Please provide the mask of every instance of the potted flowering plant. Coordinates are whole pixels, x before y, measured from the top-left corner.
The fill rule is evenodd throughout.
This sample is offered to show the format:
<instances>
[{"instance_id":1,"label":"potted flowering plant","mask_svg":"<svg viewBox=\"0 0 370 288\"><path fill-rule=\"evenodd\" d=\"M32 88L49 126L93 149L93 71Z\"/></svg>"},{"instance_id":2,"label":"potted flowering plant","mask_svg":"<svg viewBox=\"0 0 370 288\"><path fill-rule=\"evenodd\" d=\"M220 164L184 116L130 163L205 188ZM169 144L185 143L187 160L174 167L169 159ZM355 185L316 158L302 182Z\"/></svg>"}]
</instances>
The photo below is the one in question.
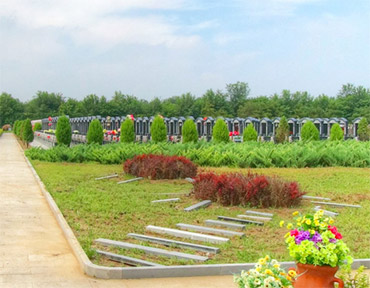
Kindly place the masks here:
<instances>
[{"instance_id":1,"label":"potted flowering plant","mask_svg":"<svg viewBox=\"0 0 370 288\"><path fill-rule=\"evenodd\" d=\"M349 254L349 249L342 239L343 237L334 225L334 220L330 217L323 216L325 211L321 210L312 215L301 216L299 212L294 212L296 227L290 222L286 227L292 230L286 234L286 242L290 256L294 258L297 263L298 270L297 271L298 276L293 287L303 287L307 288L312 287L328 287L332 288L335 282L339 283L339 287L343 287L343 282L334 276L340 266L349 266L352 262L352 258ZM281 227L285 223L280 223Z\"/></svg>"},{"instance_id":2,"label":"potted flowering plant","mask_svg":"<svg viewBox=\"0 0 370 288\"><path fill-rule=\"evenodd\" d=\"M296 276L296 272L292 270L287 273L286 271L281 268L279 263L275 259L271 259L267 255L266 257L259 259L258 263L256 264L254 269L250 269L249 271L242 271L240 276L235 276L233 281L238 284L240 288L260 288L264 287L269 288L293 288L292 283Z\"/></svg>"}]
</instances>

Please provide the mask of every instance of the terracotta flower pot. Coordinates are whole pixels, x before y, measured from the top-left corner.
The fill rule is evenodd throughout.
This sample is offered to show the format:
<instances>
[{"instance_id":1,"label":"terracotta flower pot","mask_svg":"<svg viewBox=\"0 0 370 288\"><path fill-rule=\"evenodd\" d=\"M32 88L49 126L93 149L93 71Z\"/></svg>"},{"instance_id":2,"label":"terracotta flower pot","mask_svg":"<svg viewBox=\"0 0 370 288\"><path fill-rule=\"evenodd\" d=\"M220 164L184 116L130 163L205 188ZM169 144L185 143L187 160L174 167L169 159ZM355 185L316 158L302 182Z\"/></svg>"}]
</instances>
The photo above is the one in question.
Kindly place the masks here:
<instances>
[{"instance_id":1,"label":"terracotta flower pot","mask_svg":"<svg viewBox=\"0 0 370 288\"><path fill-rule=\"evenodd\" d=\"M297 271L297 279L293 284L294 288L333 288L335 283L339 283L339 288L343 288L344 284L342 280L335 277L335 273L338 271L338 267L333 267L325 265L326 266L317 266L309 264L305 264L297 263L297 269L291 268L289 269Z\"/></svg>"}]
</instances>

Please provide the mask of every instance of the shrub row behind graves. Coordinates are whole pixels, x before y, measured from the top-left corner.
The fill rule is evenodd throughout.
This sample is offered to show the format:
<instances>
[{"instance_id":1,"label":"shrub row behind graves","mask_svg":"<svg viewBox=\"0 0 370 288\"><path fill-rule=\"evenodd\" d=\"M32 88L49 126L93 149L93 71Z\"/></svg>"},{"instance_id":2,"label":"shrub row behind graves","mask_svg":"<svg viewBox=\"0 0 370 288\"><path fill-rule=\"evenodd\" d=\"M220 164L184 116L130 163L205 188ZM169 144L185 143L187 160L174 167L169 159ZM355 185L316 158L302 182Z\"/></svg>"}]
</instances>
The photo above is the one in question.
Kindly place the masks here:
<instances>
[{"instance_id":1,"label":"shrub row behind graves","mask_svg":"<svg viewBox=\"0 0 370 288\"><path fill-rule=\"evenodd\" d=\"M272 177L250 173L246 174L247 175L236 173L222 174L218 175L212 172L200 173L195 179L194 185L194 194L197 199L208 200L219 203L225 206L248 205L255 207L290 207L300 204L302 197L305 193L300 190L296 182L287 182L277 177Z\"/></svg>"},{"instance_id":2,"label":"shrub row behind graves","mask_svg":"<svg viewBox=\"0 0 370 288\"><path fill-rule=\"evenodd\" d=\"M174 179L190 177L195 177L197 173L197 166L188 159L184 157L173 156L155 155L151 154L147 155L143 154L143 155L136 156L131 159L127 160L124 164L124 170L126 173L140 177L147 177L153 179Z\"/></svg>"}]
</instances>

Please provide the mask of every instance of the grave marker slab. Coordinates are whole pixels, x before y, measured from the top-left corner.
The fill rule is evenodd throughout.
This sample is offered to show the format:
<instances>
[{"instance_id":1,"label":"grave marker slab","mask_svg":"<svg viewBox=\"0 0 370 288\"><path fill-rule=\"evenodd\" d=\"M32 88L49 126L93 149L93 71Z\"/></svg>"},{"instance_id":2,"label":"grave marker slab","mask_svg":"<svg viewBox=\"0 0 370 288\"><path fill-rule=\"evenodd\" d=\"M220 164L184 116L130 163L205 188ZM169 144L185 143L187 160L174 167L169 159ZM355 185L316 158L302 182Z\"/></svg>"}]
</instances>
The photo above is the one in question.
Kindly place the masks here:
<instances>
[{"instance_id":1,"label":"grave marker slab","mask_svg":"<svg viewBox=\"0 0 370 288\"><path fill-rule=\"evenodd\" d=\"M202 208L205 208L211 205L212 201L210 200L205 200L203 201L188 207L183 210L187 212L188 212Z\"/></svg>"},{"instance_id":2,"label":"grave marker slab","mask_svg":"<svg viewBox=\"0 0 370 288\"><path fill-rule=\"evenodd\" d=\"M314 201L310 201L315 204L328 205L338 207L346 207L357 208L361 208L361 206L359 205L355 205L339 203L330 202Z\"/></svg>"},{"instance_id":3,"label":"grave marker slab","mask_svg":"<svg viewBox=\"0 0 370 288\"><path fill-rule=\"evenodd\" d=\"M140 265L141 266L151 266L164 267L164 265L159 264L152 262L146 261L139 259L126 256L112 253L104 251L98 250L96 250L97 253L109 259L114 261L123 263L136 266Z\"/></svg>"},{"instance_id":4,"label":"grave marker slab","mask_svg":"<svg viewBox=\"0 0 370 288\"><path fill-rule=\"evenodd\" d=\"M144 178L142 177L137 177L139 178L135 178L123 181L117 182L117 184L123 184L132 182L141 180Z\"/></svg>"},{"instance_id":5,"label":"grave marker slab","mask_svg":"<svg viewBox=\"0 0 370 288\"><path fill-rule=\"evenodd\" d=\"M245 230L246 226L242 224L230 223L230 222L214 220L205 220L205 224L209 226L219 226L232 229L239 230Z\"/></svg>"},{"instance_id":6,"label":"grave marker slab","mask_svg":"<svg viewBox=\"0 0 370 288\"><path fill-rule=\"evenodd\" d=\"M325 200L329 201L332 199L323 197L312 196L304 195L303 194L302 199L313 200Z\"/></svg>"},{"instance_id":7,"label":"grave marker slab","mask_svg":"<svg viewBox=\"0 0 370 288\"><path fill-rule=\"evenodd\" d=\"M268 217L256 216L250 215L240 214L242 215L237 215L237 217L243 218L247 218L252 219L264 221L270 221L273 219Z\"/></svg>"},{"instance_id":8,"label":"grave marker slab","mask_svg":"<svg viewBox=\"0 0 370 288\"><path fill-rule=\"evenodd\" d=\"M156 248L145 246L138 245L125 242L99 238L94 241L96 243L106 246L111 246L118 247L124 249L136 249L141 250L148 254L163 256L171 258L175 258L188 260L192 260L204 262L205 261L209 259L207 257L195 255L184 253L172 251Z\"/></svg>"},{"instance_id":9,"label":"grave marker slab","mask_svg":"<svg viewBox=\"0 0 370 288\"><path fill-rule=\"evenodd\" d=\"M132 233L130 233L126 235L137 240L146 241L163 245L168 246L176 246L194 250L199 251L216 254L220 252L220 248L196 244L168 239L161 238L150 236Z\"/></svg>"},{"instance_id":10,"label":"grave marker slab","mask_svg":"<svg viewBox=\"0 0 370 288\"><path fill-rule=\"evenodd\" d=\"M247 214L251 214L258 215L262 216L273 217L273 214L272 213L260 212L251 210L247 210L246 213Z\"/></svg>"},{"instance_id":11,"label":"grave marker slab","mask_svg":"<svg viewBox=\"0 0 370 288\"><path fill-rule=\"evenodd\" d=\"M326 210L321 209L321 207L319 206L317 206L313 209L316 211L322 210L324 211L324 215L334 217L339 215L339 213L334 212Z\"/></svg>"},{"instance_id":12,"label":"grave marker slab","mask_svg":"<svg viewBox=\"0 0 370 288\"><path fill-rule=\"evenodd\" d=\"M114 175L102 176L104 177L95 178L95 180L100 180L113 178L118 177L118 174L112 174Z\"/></svg>"},{"instance_id":13,"label":"grave marker slab","mask_svg":"<svg viewBox=\"0 0 370 288\"><path fill-rule=\"evenodd\" d=\"M176 226L184 230L193 230L193 231L209 233L219 235L232 237L236 236L240 237L240 238L245 236L245 234L241 232L238 232L221 229L218 229L206 227L195 225L186 224L182 223L177 223Z\"/></svg>"},{"instance_id":14,"label":"grave marker slab","mask_svg":"<svg viewBox=\"0 0 370 288\"><path fill-rule=\"evenodd\" d=\"M180 200L180 198L171 198L169 199L164 199L151 201L151 203L159 203L172 202L176 202Z\"/></svg>"},{"instance_id":15,"label":"grave marker slab","mask_svg":"<svg viewBox=\"0 0 370 288\"><path fill-rule=\"evenodd\" d=\"M235 218L223 216L218 216L218 220L219 219L227 221L230 221L237 222L245 224L254 224L262 226L265 224L262 222L254 221L250 220L246 220L238 218Z\"/></svg>"},{"instance_id":16,"label":"grave marker slab","mask_svg":"<svg viewBox=\"0 0 370 288\"><path fill-rule=\"evenodd\" d=\"M188 177L186 178L185 179L185 180L191 183L194 183L196 181L193 179Z\"/></svg>"},{"instance_id":17,"label":"grave marker slab","mask_svg":"<svg viewBox=\"0 0 370 288\"><path fill-rule=\"evenodd\" d=\"M229 242L229 240L230 239L221 237L198 233L189 232L180 230L148 225L146 228L146 230L151 232L170 235L177 237L200 241L218 244Z\"/></svg>"}]
</instances>

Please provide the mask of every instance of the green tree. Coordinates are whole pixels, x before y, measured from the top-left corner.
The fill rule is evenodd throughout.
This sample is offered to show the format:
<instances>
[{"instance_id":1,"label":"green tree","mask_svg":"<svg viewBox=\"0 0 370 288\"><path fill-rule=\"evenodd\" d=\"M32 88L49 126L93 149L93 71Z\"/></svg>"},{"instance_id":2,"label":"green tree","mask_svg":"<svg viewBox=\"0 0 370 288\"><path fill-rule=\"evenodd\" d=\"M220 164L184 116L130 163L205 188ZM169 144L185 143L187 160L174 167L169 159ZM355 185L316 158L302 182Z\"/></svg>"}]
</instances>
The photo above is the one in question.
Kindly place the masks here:
<instances>
[{"instance_id":1,"label":"green tree","mask_svg":"<svg viewBox=\"0 0 370 288\"><path fill-rule=\"evenodd\" d=\"M58 145L65 145L69 147L70 146L72 134L70 125L69 118L65 116L62 116L58 118L58 120L56 130L56 137Z\"/></svg>"},{"instance_id":2,"label":"green tree","mask_svg":"<svg viewBox=\"0 0 370 288\"><path fill-rule=\"evenodd\" d=\"M18 99L14 99L11 95L6 93L2 93L0 96L0 127L1 127L5 124L12 124L14 123L16 119L20 119L23 117L24 109L24 104L21 103Z\"/></svg>"},{"instance_id":3,"label":"green tree","mask_svg":"<svg viewBox=\"0 0 370 288\"><path fill-rule=\"evenodd\" d=\"M88 129L87 136L87 143L90 144L94 143L97 144L102 145L103 139L104 138L103 127L102 127L100 122L99 119L94 119L90 124Z\"/></svg>"},{"instance_id":4,"label":"green tree","mask_svg":"<svg viewBox=\"0 0 370 288\"><path fill-rule=\"evenodd\" d=\"M158 142L163 142L167 140L166 129L166 127L164 121L160 116L156 116L153 121L151 128L151 132L152 140L157 143Z\"/></svg>"},{"instance_id":5,"label":"green tree","mask_svg":"<svg viewBox=\"0 0 370 288\"><path fill-rule=\"evenodd\" d=\"M124 122L122 123L121 127L120 138L120 142L126 143L130 143L134 142L135 138L134 123L130 118L126 118Z\"/></svg>"},{"instance_id":6,"label":"green tree","mask_svg":"<svg viewBox=\"0 0 370 288\"><path fill-rule=\"evenodd\" d=\"M368 122L366 118L364 116L360 121L358 125L358 129L357 133L360 141L368 141L370 138L370 128L368 126Z\"/></svg>"},{"instance_id":7,"label":"green tree","mask_svg":"<svg viewBox=\"0 0 370 288\"><path fill-rule=\"evenodd\" d=\"M182 142L185 143L192 142L196 143L198 140L198 135L194 121L191 119L187 119L184 123L182 130Z\"/></svg>"},{"instance_id":8,"label":"green tree","mask_svg":"<svg viewBox=\"0 0 370 288\"><path fill-rule=\"evenodd\" d=\"M250 89L247 83L238 81L237 83L231 84L227 84L226 89L230 104L233 114L233 116L236 116L237 114L238 109L243 105L249 94L250 93Z\"/></svg>"},{"instance_id":9,"label":"green tree","mask_svg":"<svg viewBox=\"0 0 370 288\"><path fill-rule=\"evenodd\" d=\"M243 134L243 142L253 141L257 141L258 135L257 131L255 129L252 123L250 123L245 130Z\"/></svg>"},{"instance_id":10,"label":"green tree","mask_svg":"<svg viewBox=\"0 0 370 288\"><path fill-rule=\"evenodd\" d=\"M30 118L35 119L40 119L45 118L51 115L59 115L59 111L60 107L65 101L64 97L58 93L50 93L46 92L38 91L36 95L33 99L25 104L26 115Z\"/></svg>"},{"instance_id":11,"label":"green tree","mask_svg":"<svg viewBox=\"0 0 370 288\"><path fill-rule=\"evenodd\" d=\"M343 134L344 134L342 129L338 123L336 123L331 127L330 134L330 141L336 141L343 140Z\"/></svg>"},{"instance_id":12,"label":"green tree","mask_svg":"<svg viewBox=\"0 0 370 288\"><path fill-rule=\"evenodd\" d=\"M223 119L219 118L216 122L215 126L213 128L213 139L215 142L222 143L226 143L230 141L229 134L229 132L226 124Z\"/></svg>"},{"instance_id":13,"label":"green tree","mask_svg":"<svg viewBox=\"0 0 370 288\"><path fill-rule=\"evenodd\" d=\"M286 118L284 117L285 116L281 117L279 125L276 131L275 141L278 143L282 143L286 142L289 136L290 131L288 123Z\"/></svg>"},{"instance_id":14,"label":"green tree","mask_svg":"<svg viewBox=\"0 0 370 288\"><path fill-rule=\"evenodd\" d=\"M307 121L303 126L301 130L301 140L306 141L316 141L320 139L319 131L317 128L311 121Z\"/></svg>"},{"instance_id":15,"label":"green tree","mask_svg":"<svg viewBox=\"0 0 370 288\"><path fill-rule=\"evenodd\" d=\"M34 137L34 133L33 135L31 120L29 119L28 119L24 120L22 135L22 139L23 141L27 146L28 148L28 144L33 141Z\"/></svg>"},{"instance_id":16,"label":"green tree","mask_svg":"<svg viewBox=\"0 0 370 288\"><path fill-rule=\"evenodd\" d=\"M42 130L42 126L40 122L36 122L33 128L34 131L38 131Z\"/></svg>"}]
</instances>

